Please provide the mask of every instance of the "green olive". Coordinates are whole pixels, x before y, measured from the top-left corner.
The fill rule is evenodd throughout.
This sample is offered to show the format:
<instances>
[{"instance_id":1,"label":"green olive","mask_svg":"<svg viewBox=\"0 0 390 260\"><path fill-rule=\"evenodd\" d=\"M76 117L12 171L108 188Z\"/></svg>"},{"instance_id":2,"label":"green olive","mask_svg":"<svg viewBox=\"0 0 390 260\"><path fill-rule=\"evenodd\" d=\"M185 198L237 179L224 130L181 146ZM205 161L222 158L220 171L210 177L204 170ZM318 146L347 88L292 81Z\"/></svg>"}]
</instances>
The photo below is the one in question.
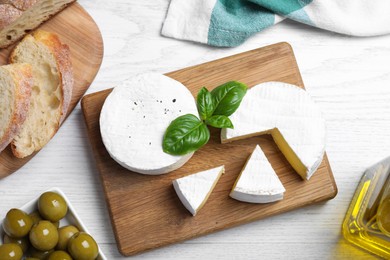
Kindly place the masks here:
<instances>
[{"instance_id":1,"label":"green olive","mask_svg":"<svg viewBox=\"0 0 390 260\"><path fill-rule=\"evenodd\" d=\"M33 224L37 224L39 221L43 220L38 211L37 210L33 212L28 215L32 218Z\"/></svg>"},{"instance_id":2,"label":"green olive","mask_svg":"<svg viewBox=\"0 0 390 260\"><path fill-rule=\"evenodd\" d=\"M26 252L29 247L29 241L27 236L22 238L12 238L5 234L3 239L4 243L4 244L15 243L13 244L18 244L21 248L24 254Z\"/></svg>"},{"instance_id":3,"label":"green olive","mask_svg":"<svg viewBox=\"0 0 390 260\"><path fill-rule=\"evenodd\" d=\"M49 221L43 220L33 226L30 232L29 238L31 243L35 248L39 250L44 251L50 250L54 248L58 242L58 233L57 229L54 225L54 224Z\"/></svg>"},{"instance_id":4,"label":"green olive","mask_svg":"<svg viewBox=\"0 0 390 260\"><path fill-rule=\"evenodd\" d=\"M3 226L5 233L9 236L15 238L20 238L26 236L29 232L33 224L33 222L30 216L23 211L18 209L12 209L6 214L6 218L4 219Z\"/></svg>"},{"instance_id":5,"label":"green olive","mask_svg":"<svg viewBox=\"0 0 390 260\"><path fill-rule=\"evenodd\" d=\"M22 258L23 254L23 252L20 246L16 244L12 244L6 244L0 245L0 259L5 260L19 260Z\"/></svg>"},{"instance_id":6,"label":"green olive","mask_svg":"<svg viewBox=\"0 0 390 260\"><path fill-rule=\"evenodd\" d=\"M77 233L71 237L68 243L68 251L72 256L74 258L80 260L88 260L95 259L98 255L98 246L94 239L88 234L84 232L80 232L78 233Z\"/></svg>"},{"instance_id":7,"label":"green olive","mask_svg":"<svg viewBox=\"0 0 390 260\"><path fill-rule=\"evenodd\" d=\"M61 250L66 250L67 248L68 242L71 237L75 234L79 232L79 231L75 226L69 225L67 226L65 226L58 229L59 237L59 239L56 249Z\"/></svg>"},{"instance_id":8,"label":"green olive","mask_svg":"<svg viewBox=\"0 0 390 260\"><path fill-rule=\"evenodd\" d=\"M52 253L50 255L47 259L48 260L72 260L72 258L67 252L59 250L60 251L55 251Z\"/></svg>"},{"instance_id":9,"label":"green olive","mask_svg":"<svg viewBox=\"0 0 390 260\"><path fill-rule=\"evenodd\" d=\"M31 257L26 257L25 260L41 260L39 258Z\"/></svg>"},{"instance_id":10,"label":"green olive","mask_svg":"<svg viewBox=\"0 0 390 260\"><path fill-rule=\"evenodd\" d=\"M30 248L28 256L32 258L37 259L43 260L47 258L54 250L53 249L51 250L44 251L36 250L38 249L31 247L33 248Z\"/></svg>"},{"instance_id":11,"label":"green olive","mask_svg":"<svg viewBox=\"0 0 390 260\"><path fill-rule=\"evenodd\" d=\"M67 213L68 208L66 203L63 197L57 193L53 192L44 192L40 197L38 201L38 207L40 215L45 219L50 221L52 222L56 222L63 218Z\"/></svg>"}]
</instances>

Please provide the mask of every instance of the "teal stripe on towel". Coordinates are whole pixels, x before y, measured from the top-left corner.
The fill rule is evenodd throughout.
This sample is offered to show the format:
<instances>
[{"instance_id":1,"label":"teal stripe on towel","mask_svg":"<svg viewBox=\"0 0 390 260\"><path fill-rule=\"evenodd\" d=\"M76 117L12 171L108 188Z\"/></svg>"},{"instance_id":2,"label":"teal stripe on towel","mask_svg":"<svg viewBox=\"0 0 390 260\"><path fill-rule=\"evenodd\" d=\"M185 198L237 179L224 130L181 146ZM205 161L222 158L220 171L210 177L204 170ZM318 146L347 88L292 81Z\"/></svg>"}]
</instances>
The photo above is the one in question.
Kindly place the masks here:
<instances>
[{"instance_id":1,"label":"teal stripe on towel","mask_svg":"<svg viewBox=\"0 0 390 260\"><path fill-rule=\"evenodd\" d=\"M310 18L305 11L304 7L312 2L314 0L289 0L285 1L285 0L281 1L269 0L248 0L262 6L279 14L300 22L310 25L314 25Z\"/></svg>"},{"instance_id":2,"label":"teal stripe on towel","mask_svg":"<svg viewBox=\"0 0 390 260\"><path fill-rule=\"evenodd\" d=\"M257 4L242 0L218 0L212 12L208 36L208 45L223 46L227 47L236 46L242 43L249 37L255 33L260 31L273 25L275 20L275 16L274 13L262 7Z\"/></svg>"},{"instance_id":3,"label":"teal stripe on towel","mask_svg":"<svg viewBox=\"0 0 390 260\"><path fill-rule=\"evenodd\" d=\"M286 16L296 11L301 9L312 2L314 0L281 0L283 1L277 0L279 1L271 0L248 0L250 1L256 4L257 4L274 11L279 14L285 15Z\"/></svg>"}]
</instances>

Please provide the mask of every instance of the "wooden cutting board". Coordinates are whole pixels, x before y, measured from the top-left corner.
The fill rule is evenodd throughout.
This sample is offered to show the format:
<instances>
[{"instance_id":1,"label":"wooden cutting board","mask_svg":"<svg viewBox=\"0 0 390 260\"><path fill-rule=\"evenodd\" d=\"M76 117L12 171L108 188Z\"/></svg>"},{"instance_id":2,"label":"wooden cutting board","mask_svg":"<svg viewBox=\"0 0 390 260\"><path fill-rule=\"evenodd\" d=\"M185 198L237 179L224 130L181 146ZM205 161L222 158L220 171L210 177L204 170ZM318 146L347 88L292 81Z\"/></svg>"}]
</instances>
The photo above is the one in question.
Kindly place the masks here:
<instances>
[{"instance_id":1,"label":"wooden cutting board","mask_svg":"<svg viewBox=\"0 0 390 260\"><path fill-rule=\"evenodd\" d=\"M128 256L144 251L260 219L335 197L337 193L337 188L326 154L320 168L309 181L304 181L292 168L276 146L271 136L266 135L225 144L220 143L219 130L212 128L210 142L194 154L191 160L181 168L166 175L154 176L147 176L135 173L125 169L111 159L102 142L99 129L99 116L104 101L111 89L84 96L82 105L89 137L100 174L111 219L119 250L123 255ZM303 87L301 76L291 47L286 42L273 45L165 74L185 84L195 96L202 85L211 89L227 81L236 80L243 82L250 86L267 81L282 81ZM256 144L260 145L285 187L286 192L282 201L269 204L252 204L239 202L230 198L229 193L239 173ZM227 172L222 176L202 210L194 218L183 206L175 193L172 183L174 179L223 164Z\"/></svg>"},{"instance_id":2,"label":"wooden cutting board","mask_svg":"<svg viewBox=\"0 0 390 260\"><path fill-rule=\"evenodd\" d=\"M41 29L56 33L59 35L62 42L67 44L70 48L75 80L72 98L68 112L69 115L92 82L100 67L103 55L103 42L101 34L97 26L89 14L77 3L74 3L39 27ZM0 153L0 179L5 177L16 171L28 162L36 153L28 157L21 159L14 157L9 146L4 151ZM9 54L13 47L11 46L6 49L0 49L0 65L7 64Z\"/></svg>"}]
</instances>

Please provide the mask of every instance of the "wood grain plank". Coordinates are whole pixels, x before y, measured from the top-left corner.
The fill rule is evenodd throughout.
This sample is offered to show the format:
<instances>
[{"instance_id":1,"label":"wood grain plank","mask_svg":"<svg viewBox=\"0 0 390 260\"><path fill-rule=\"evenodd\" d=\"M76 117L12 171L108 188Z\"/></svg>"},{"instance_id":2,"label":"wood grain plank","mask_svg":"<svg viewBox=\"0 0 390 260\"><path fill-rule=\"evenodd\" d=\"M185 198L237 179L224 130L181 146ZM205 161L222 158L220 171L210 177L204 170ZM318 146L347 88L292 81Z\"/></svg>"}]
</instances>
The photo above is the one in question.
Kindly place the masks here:
<instances>
[{"instance_id":1,"label":"wood grain plank","mask_svg":"<svg viewBox=\"0 0 390 260\"><path fill-rule=\"evenodd\" d=\"M59 14L55 16L38 28L52 32L57 33L63 43L67 44L70 48L75 80L71 102L68 111L68 115L70 114L80 99L84 94L94 79L100 67L103 56L103 42L101 34L98 27L88 13L77 3L73 3ZM16 171L34 157L36 153L23 159L19 159L13 156L11 149L8 146L4 151L0 153L0 179L5 177ZM14 46L0 50L0 65L7 64L9 54Z\"/></svg>"},{"instance_id":2,"label":"wood grain plank","mask_svg":"<svg viewBox=\"0 0 390 260\"><path fill-rule=\"evenodd\" d=\"M166 175L154 176L146 176L126 170L110 158L101 140L99 128L99 115L105 99L112 89L86 95L82 101L82 107L92 148L100 174L110 215L119 249L122 254L128 256L144 251L267 217L307 205L333 198L337 193L337 188L326 154L320 167L310 181L304 181L293 169L278 149L271 136L265 135L225 144L220 144L219 130L212 129L209 143L195 154L190 161L181 168ZM203 85L211 89L229 80L239 80L251 86L268 81L282 81L304 87L291 46L283 42L221 59L166 74L187 86L194 96ZM256 205L235 201L228 196L233 184L250 153L257 143L261 146L286 189L283 201L270 204ZM203 209L194 217L184 208L174 191L172 181L177 178L202 170L218 166L225 164L226 172L221 178Z\"/></svg>"}]
</instances>

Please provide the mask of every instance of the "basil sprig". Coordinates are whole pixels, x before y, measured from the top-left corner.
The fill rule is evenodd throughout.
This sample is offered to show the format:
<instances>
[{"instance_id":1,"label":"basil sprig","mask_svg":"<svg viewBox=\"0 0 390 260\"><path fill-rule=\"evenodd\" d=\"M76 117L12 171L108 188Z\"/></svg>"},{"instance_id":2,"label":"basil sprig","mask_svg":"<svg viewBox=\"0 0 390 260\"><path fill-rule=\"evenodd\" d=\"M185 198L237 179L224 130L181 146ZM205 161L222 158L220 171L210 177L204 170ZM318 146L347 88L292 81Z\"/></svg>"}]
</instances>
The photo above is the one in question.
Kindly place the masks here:
<instances>
[{"instance_id":1,"label":"basil sprig","mask_svg":"<svg viewBox=\"0 0 390 260\"><path fill-rule=\"evenodd\" d=\"M163 143L163 148L164 152L174 155L182 155L193 152L197 150L207 143L210 137L210 133L207 125L217 128L233 128L233 125L228 116L232 115L236 111L247 91L247 87L245 84L235 81L231 81L217 87L210 92L204 87L199 91L196 99L199 118L192 114L187 114L179 117L172 121L164 134Z\"/></svg>"}]
</instances>

